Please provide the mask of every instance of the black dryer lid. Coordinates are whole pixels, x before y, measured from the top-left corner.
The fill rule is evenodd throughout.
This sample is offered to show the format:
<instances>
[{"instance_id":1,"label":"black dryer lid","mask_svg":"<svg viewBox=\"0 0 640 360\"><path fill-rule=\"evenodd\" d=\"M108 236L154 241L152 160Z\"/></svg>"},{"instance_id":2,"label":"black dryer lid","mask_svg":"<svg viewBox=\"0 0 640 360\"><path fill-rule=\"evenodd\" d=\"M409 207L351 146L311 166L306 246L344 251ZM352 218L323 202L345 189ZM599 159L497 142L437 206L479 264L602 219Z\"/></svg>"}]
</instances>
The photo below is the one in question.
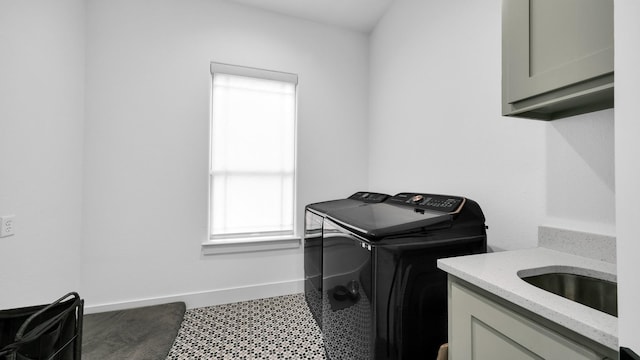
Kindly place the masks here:
<instances>
[{"instance_id":1,"label":"black dryer lid","mask_svg":"<svg viewBox=\"0 0 640 360\"><path fill-rule=\"evenodd\" d=\"M390 236L394 236L413 233L424 230L428 230L429 227L438 228L445 226L453 220L453 214L427 210L417 211L414 208L405 206L399 206L387 203L378 203L376 204L366 204L357 207L338 209L327 213L328 218L333 221L361 236L374 241Z\"/></svg>"},{"instance_id":2,"label":"black dryer lid","mask_svg":"<svg viewBox=\"0 0 640 360\"><path fill-rule=\"evenodd\" d=\"M374 203L381 202L387 199L389 195L379 193L367 192L362 191L353 194L349 198L319 202L307 205L306 208L324 217L328 213L335 210L346 208L358 207L366 203Z\"/></svg>"}]
</instances>

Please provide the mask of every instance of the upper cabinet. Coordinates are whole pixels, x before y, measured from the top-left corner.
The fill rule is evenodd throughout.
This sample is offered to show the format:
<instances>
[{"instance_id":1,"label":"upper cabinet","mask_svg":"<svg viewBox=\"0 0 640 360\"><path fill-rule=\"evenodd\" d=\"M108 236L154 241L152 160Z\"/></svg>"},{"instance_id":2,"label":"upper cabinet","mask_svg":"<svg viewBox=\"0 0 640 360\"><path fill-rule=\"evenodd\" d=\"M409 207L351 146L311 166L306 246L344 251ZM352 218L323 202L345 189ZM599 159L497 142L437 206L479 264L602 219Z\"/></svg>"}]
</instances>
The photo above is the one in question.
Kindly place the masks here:
<instances>
[{"instance_id":1,"label":"upper cabinet","mask_svg":"<svg viewBox=\"0 0 640 360\"><path fill-rule=\"evenodd\" d=\"M551 120L613 107L614 89L613 0L503 0L502 49L502 115L536 119Z\"/></svg>"}]
</instances>

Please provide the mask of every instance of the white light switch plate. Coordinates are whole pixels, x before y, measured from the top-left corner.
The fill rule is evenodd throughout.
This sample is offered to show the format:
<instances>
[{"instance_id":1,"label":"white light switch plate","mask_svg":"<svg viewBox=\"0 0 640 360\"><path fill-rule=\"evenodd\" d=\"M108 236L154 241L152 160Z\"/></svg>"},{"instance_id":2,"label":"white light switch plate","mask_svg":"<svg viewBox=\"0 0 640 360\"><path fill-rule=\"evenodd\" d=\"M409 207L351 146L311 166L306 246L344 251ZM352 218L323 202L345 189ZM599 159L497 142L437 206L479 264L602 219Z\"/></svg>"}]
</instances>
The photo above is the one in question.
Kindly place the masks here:
<instances>
[{"instance_id":1,"label":"white light switch plate","mask_svg":"<svg viewBox=\"0 0 640 360\"><path fill-rule=\"evenodd\" d=\"M9 216L4 216L0 217L0 238L10 236L15 234L14 221L15 216L13 215L7 215Z\"/></svg>"}]
</instances>

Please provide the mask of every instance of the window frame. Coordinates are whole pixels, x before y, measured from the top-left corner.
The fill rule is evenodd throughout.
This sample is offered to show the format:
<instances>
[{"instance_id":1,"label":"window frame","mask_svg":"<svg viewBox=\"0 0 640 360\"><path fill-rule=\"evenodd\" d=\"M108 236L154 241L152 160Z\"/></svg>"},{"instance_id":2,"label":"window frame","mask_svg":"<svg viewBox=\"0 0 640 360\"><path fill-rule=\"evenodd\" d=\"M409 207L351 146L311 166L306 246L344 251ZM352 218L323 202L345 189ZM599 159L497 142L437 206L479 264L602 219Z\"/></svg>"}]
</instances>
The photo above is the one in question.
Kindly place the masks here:
<instances>
[{"instance_id":1,"label":"window frame","mask_svg":"<svg viewBox=\"0 0 640 360\"><path fill-rule=\"evenodd\" d=\"M207 239L203 244L203 254L230 253L244 251L254 251L300 247L300 239L298 233L296 204L297 200L297 169L297 138L298 78L296 74L216 62L210 62L210 69L211 82L210 95L209 130L208 214L208 234ZM214 77L216 73L293 83L295 91L294 95L293 154L293 167L292 220L292 230L247 233L213 234L213 224L212 220L213 202L212 196L213 188L213 168L212 164L213 130L213 95Z\"/></svg>"}]
</instances>

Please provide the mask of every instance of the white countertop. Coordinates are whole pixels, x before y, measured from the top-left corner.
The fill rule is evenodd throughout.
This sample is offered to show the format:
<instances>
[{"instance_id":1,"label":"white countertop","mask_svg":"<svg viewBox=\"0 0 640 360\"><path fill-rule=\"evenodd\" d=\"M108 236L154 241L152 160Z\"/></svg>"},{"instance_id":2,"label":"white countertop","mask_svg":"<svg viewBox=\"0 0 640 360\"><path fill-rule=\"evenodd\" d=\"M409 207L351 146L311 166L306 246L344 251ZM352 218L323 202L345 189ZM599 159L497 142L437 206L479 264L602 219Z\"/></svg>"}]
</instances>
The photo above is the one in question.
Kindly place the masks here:
<instances>
[{"instance_id":1,"label":"white countertop","mask_svg":"<svg viewBox=\"0 0 640 360\"><path fill-rule=\"evenodd\" d=\"M615 264L545 248L539 247L531 249L508 251L450 258L438 260L438 267L452 275L519 306L612 349L618 351L618 323L617 318L533 286L519 278L518 271L524 271L528 275L560 271L580 274L612 281L616 281L616 268ZM545 267L544 271L526 271Z\"/></svg>"}]
</instances>

